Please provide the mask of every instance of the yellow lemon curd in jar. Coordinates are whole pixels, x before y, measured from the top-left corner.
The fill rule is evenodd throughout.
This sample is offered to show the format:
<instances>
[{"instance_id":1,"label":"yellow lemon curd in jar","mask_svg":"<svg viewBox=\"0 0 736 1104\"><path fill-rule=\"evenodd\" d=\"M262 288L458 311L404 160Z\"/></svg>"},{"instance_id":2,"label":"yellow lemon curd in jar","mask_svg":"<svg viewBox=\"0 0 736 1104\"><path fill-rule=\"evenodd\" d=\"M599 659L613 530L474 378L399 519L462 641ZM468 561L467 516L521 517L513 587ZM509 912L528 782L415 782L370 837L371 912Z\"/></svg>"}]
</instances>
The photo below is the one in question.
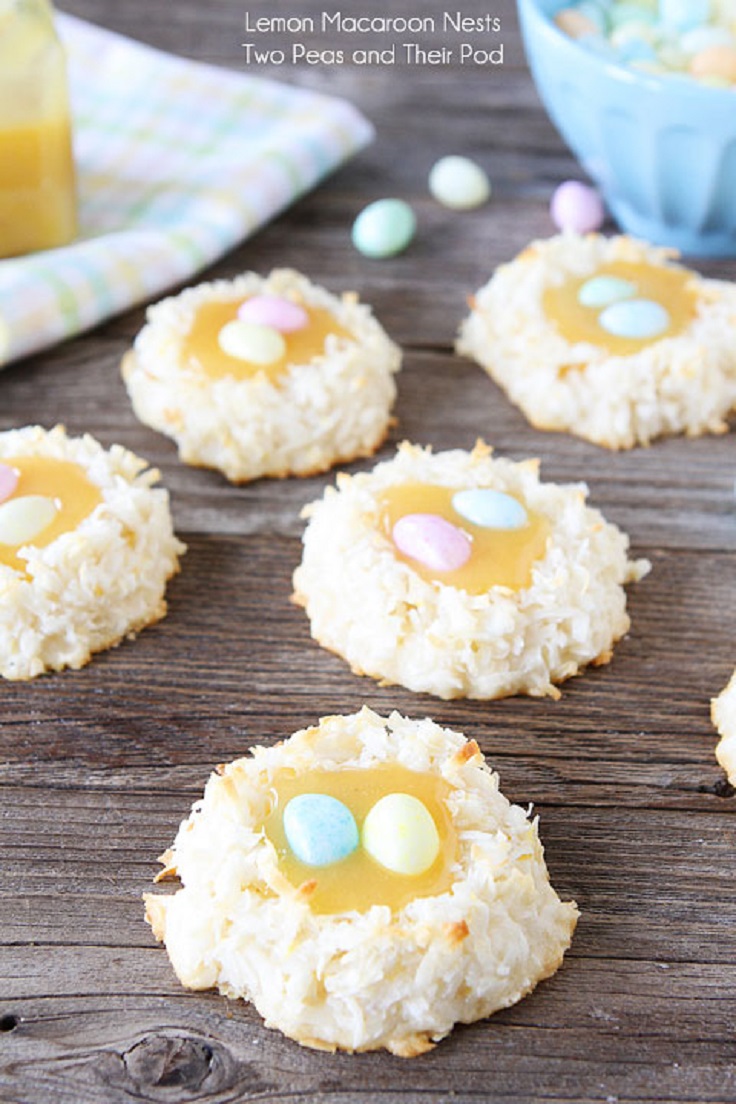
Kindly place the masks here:
<instances>
[{"instance_id":1,"label":"yellow lemon curd in jar","mask_svg":"<svg viewBox=\"0 0 736 1104\"><path fill-rule=\"evenodd\" d=\"M44 0L28 0L23 4L0 5L0 258L63 245L74 239L77 231L75 183L64 52L54 32L50 7Z\"/></svg>"}]
</instances>

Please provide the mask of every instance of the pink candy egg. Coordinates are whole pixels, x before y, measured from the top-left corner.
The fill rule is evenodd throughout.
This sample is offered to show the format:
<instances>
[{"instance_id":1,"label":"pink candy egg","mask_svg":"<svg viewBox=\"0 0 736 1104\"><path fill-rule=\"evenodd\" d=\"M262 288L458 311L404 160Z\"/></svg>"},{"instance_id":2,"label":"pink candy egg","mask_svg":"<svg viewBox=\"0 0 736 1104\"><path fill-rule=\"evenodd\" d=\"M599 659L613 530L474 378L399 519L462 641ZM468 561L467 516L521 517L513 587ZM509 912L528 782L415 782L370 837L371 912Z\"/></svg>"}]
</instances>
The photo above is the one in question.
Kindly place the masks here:
<instances>
[{"instance_id":1,"label":"pink candy egg","mask_svg":"<svg viewBox=\"0 0 736 1104\"><path fill-rule=\"evenodd\" d=\"M569 180L560 185L554 193L550 207L550 213L553 221L559 230L567 230L582 234L599 230L605 219L605 211L601 197L596 190L578 181Z\"/></svg>"},{"instance_id":2,"label":"pink candy egg","mask_svg":"<svg viewBox=\"0 0 736 1104\"><path fill-rule=\"evenodd\" d=\"M417 561L431 570L439 572L453 571L462 567L470 557L472 549L471 542L462 531L438 514L406 514L394 524L392 535L396 547L406 556Z\"/></svg>"},{"instance_id":3,"label":"pink candy egg","mask_svg":"<svg viewBox=\"0 0 736 1104\"><path fill-rule=\"evenodd\" d=\"M16 470L9 465L0 462L0 503L9 498L14 492L18 483L18 474Z\"/></svg>"},{"instance_id":4,"label":"pink candy egg","mask_svg":"<svg viewBox=\"0 0 736 1104\"><path fill-rule=\"evenodd\" d=\"M238 318L243 321L272 328L282 333L289 333L297 331L307 326L309 319L307 311L298 304L290 300L276 296L268 295L257 295L248 299L239 307Z\"/></svg>"},{"instance_id":5,"label":"pink candy egg","mask_svg":"<svg viewBox=\"0 0 736 1104\"><path fill-rule=\"evenodd\" d=\"M736 48L726 45L714 45L699 51L691 60L689 68L691 75L701 78L713 77L721 79L729 83L736 83Z\"/></svg>"}]
</instances>

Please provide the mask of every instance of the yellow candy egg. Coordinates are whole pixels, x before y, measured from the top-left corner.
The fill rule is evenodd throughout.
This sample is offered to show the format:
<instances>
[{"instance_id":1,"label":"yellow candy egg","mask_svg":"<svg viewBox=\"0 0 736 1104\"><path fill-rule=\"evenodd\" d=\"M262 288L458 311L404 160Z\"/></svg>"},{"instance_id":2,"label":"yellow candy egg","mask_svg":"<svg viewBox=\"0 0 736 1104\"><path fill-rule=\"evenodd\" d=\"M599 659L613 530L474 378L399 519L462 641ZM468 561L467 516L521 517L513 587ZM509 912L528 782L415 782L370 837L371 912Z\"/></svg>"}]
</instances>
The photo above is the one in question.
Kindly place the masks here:
<instances>
[{"instance_id":1,"label":"yellow candy egg","mask_svg":"<svg viewBox=\"0 0 736 1104\"><path fill-rule=\"evenodd\" d=\"M265 366L279 360L285 355L287 347L285 340L281 333L272 327L236 319L225 324L218 334L220 348L229 356L255 364Z\"/></svg>"},{"instance_id":2,"label":"yellow candy egg","mask_svg":"<svg viewBox=\"0 0 736 1104\"><path fill-rule=\"evenodd\" d=\"M0 507L0 544L17 547L33 541L55 518L58 509L53 498L40 495L25 495L7 500Z\"/></svg>"},{"instance_id":3,"label":"yellow candy egg","mask_svg":"<svg viewBox=\"0 0 736 1104\"><path fill-rule=\"evenodd\" d=\"M409 876L422 874L432 866L438 856L440 848L439 834L434 820L427 808L417 797L404 793L392 793L384 796L370 809L363 824L362 839L364 848L375 861L392 872Z\"/></svg>"}]
</instances>

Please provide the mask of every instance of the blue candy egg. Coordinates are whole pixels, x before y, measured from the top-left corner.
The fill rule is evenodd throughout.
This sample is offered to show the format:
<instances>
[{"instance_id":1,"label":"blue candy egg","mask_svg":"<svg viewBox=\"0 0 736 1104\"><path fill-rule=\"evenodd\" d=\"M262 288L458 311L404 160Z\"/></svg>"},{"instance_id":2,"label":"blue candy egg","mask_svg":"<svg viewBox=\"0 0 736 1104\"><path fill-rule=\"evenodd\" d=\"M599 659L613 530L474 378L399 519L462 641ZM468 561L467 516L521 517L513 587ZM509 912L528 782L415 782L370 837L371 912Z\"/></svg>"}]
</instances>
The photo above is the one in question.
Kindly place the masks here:
<instances>
[{"instance_id":1,"label":"blue candy egg","mask_svg":"<svg viewBox=\"0 0 736 1104\"><path fill-rule=\"evenodd\" d=\"M608 21L606 10L603 5L599 4L596 0L582 0L576 6L576 10L581 14L586 16L597 28L599 32L603 34L607 31Z\"/></svg>"},{"instance_id":2,"label":"blue candy egg","mask_svg":"<svg viewBox=\"0 0 736 1104\"><path fill-rule=\"evenodd\" d=\"M618 277L607 275L600 275L591 278L581 285L578 292L578 300L581 305L588 307L604 307L614 302L633 297L636 292L636 285L630 281Z\"/></svg>"},{"instance_id":3,"label":"blue candy egg","mask_svg":"<svg viewBox=\"0 0 736 1104\"><path fill-rule=\"evenodd\" d=\"M653 25L658 21L655 11L645 5L624 1L614 5L609 14L610 24L615 29L629 23L646 24Z\"/></svg>"},{"instance_id":4,"label":"blue candy egg","mask_svg":"<svg viewBox=\"0 0 736 1104\"><path fill-rule=\"evenodd\" d=\"M528 516L525 508L517 499L505 493L485 488L474 488L456 492L452 499L453 508L466 520L480 527L496 529L519 529L527 524Z\"/></svg>"},{"instance_id":5,"label":"blue candy egg","mask_svg":"<svg viewBox=\"0 0 736 1104\"><path fill-rule=\"evenodd\" d=\"M605 59L614 60L616 56L616 52L605 37L597 33L595 34L588 34L580 36L578 40L579 44L595 55Z\"/></svg>"},{"instance_id":6,"label":"blue candy egg","mask_svg":"<svg viewBox=\"0 0 736 1104\"><path fill-rule=\"evenodd\" d=\"M283 824L288 844L297 859L310 866L323 867L340 861L350 855L359 845L359 833L354 816L344 803L330 795L314 793L305 793L292 798L284 808Z\"/></svg>"},{"instance_id":7,"label":"blue candy egg","mask_svg":"<svg viewBox=\"0 0 736 1104\"><path fill-rule=\"evenodd\" d=\"M655 301L643 299L630 299L611 304L599 316L599 324L611 334L622 338L641 339L654 338L665 332L670 324L670 317L666 309Z\"/></svg>"},{"instance_id":8,"label":"blue candy egg","mask_svg":"<svg viewBox=\"0 0 736 1104\"><path fill-rule=\"evenodd\" d=\"M661 22L666 26L674 28L681 32L686 31L706 23L710 20L711 4L710 0L660 0L659 11Z\"/></svg>"},{"instance_id":9,"label":"blue candy egg","mask_svg":"<svg viewBox=\"0 0 736 1104\"><path fill-rule=\"evenodd\" d=\"M644 61L649 62L656 59L656 53L653 47L642 38L631 37L624 42L618 49L618 53L620 60L627 63Z\"/></svg>"}]
</instances>

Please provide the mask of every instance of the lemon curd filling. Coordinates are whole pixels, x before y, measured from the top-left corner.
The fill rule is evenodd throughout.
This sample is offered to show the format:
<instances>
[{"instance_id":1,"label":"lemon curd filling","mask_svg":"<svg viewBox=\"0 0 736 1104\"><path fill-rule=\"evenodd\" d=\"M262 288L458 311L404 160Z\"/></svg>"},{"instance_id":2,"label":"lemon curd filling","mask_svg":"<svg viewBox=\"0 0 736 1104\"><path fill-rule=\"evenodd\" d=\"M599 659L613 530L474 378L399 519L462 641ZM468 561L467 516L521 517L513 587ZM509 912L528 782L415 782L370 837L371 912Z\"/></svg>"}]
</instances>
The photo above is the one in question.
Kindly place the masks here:
<instances>
[{"instance_id":1,"label":"lemon curd filling","mask_svg":"<svg viewBox=\"0 0 736 1104\"><path fill-rule=\"evenodd\" d=\"M263 372L273 383L283 374L290 364L306 364L324 354L326 338L331 334L343 338L352 339L352 334L340 325L329 310L303 305L310 322L303 328L283 335L286 346L285 354L265 366L228 354L221 347L218 340L221 329L238 317L238 310L244 299L207 301L197 308L192 326L184 338L182 352L182 364L202 372L210 378L217 379L229 376L238 379L249 379Z\"/></svg>"},{"instance_id":2,"label":"lemon curd filling","mask_svg":"<svg viewBox=\"0 0 736 1104\"><path fill-rule=\"evenodd\" d=\"M532 568L535 562L544 555L551 526L546 518L527 509L527 522L522 527L513 529L490 528L472 523L456 511L451 502L458 489L421 483L407 483L388 488L380 499L380 525L391 540L394 526L403 517L410 514L429 514L441 517L465 533L472 545L472 552L466 563L457 569L439 572L394 548L397 557L408 564L426 581L439 581L474 595L484 593L496 585L518 591L530 585Z\"/></svg>"},{"instance_id":3,"label":"lemon curd filling","mask_svg":"<svg viewBox=\"0 0 736 1104\"><path fill-rule=\"evenodd\" d=\"M544 312L563 338L571 344L586 342L603 348L615 355L631 355L659 340L676 336L686 329L696 315L697 299L692 273L687 269L621 261L617 261L603 266L594 273L568 279L561 284L547 287L543 294L542 303ZM584 306L579 300L580 289L594 276L608 276L628 281L635 286L635 297L661 304L669 314L669 325L654 337L639 337L621 336L608 331L600 324L601 306Z\"/></svg>"},{"instance_id":4,"label":"lemon curd filling","mask_svg":"<svg viewBox=\"0 0 736 1104\"><path fill-rule=\"evenodd\" d=\"M36 456L4 459L2 463L18 472L18 482L11 499L35 495L52 498L56 506L56 514L37 536L25 543L41 548L48 546L59 536L76 528L84 518L88 516L102 500L101 490L90 481L82 468L74 462ZM0 543L0 562L21 572L26 571L26 562L17 556L17 546Z\"/></svg>"},{"instance_id":5,"label":"lemon curd filling","mask_svg":"<svg viewBox=\"0 0 736 1104\"><path fill-rule=\"evenodd\" d=\"M301 888L315 914L332 914L354 910L362 912L377 904L399 910L416 898L436 895L447 891L453 882L452 869L457 857L457 836L445 800L451 791L450 785L434 774L413 771L398 765L383 765L364 769L355 768L328 771L316 770L297 773L286 769L276 776L272 788L273 806L263 825L264 832L277 851L281 871L295 888ZM431 866L422 873L410 875L396 873L380 865L361 844L341 861L318 867L300 861L290 848L284 826L284 810L291 799L303 794L326 794L341 801L352 812L360 834L367 814L380 799L395 793L410 794L423 803L434 821L440 842L438 854Z\"/></svg>"}]
</instances>

